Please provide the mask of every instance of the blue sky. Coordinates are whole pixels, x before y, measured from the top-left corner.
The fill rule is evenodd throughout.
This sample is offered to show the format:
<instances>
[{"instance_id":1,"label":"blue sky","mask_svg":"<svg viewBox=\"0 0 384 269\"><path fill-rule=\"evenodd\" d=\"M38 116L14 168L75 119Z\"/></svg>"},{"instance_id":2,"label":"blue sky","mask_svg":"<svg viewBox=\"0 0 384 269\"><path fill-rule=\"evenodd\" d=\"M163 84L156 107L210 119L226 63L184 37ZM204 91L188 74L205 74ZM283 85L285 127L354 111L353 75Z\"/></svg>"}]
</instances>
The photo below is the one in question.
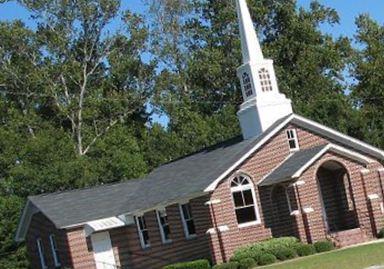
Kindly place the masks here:
<instances>
[{"instance_id":1,"label":"blue sky","mask_svg":"<svg viewBox=\"0 0 384 269\"><path fill-rule=\"evenodd\" d=\"M332 27L326 25L322 26L323 30L331 34L336 37L340 35L345 35L351 37L354 35L356 28L354 23L356 16L363 13L367 13L377 20L380 24L384 24L384 0L319 0L323 5L335 8L338 12L341 20L339 25ZM0 4L0 21L9 20L20 19L33 27L34 23L32 19L30 19L30 13L18 5L15 1L11 1L4 4ZM141 13L145 12L145 7L142 2L142 0L122 0L123 8L129 8L134 11ZM163 116L155 115L153 119L154 121L166 124L167 118ZM297 0L299 5L304 7L308 7L311 1L309 0Z\"/></svg>"},{"instance_id":2,"label":"blue sky","mask_svg":"<svg viewBox=\"0 0 384 269\"><path fill-rule=\"evenodd\" d=\"M341 19L341 24L332 28L325 26L323 27L324 31L330 32L336 36L343 34L351 37L355 31L354 20L357 15L363 13L367 13L377 20L380 24L384 24L384 1L380 0L321 0L319 1L327 6L335 8L339 12ZM4 4L0 4L0 20L6 20L21 19L31 25L33 22L29 17L28 12L19 6L13 1ZM129 7L135 11L142 12L145 10L142 0L122 0L123 7ZM310 0L298 0L299 5L306 7L310 5Z\"/></svg>"}]
</instances>

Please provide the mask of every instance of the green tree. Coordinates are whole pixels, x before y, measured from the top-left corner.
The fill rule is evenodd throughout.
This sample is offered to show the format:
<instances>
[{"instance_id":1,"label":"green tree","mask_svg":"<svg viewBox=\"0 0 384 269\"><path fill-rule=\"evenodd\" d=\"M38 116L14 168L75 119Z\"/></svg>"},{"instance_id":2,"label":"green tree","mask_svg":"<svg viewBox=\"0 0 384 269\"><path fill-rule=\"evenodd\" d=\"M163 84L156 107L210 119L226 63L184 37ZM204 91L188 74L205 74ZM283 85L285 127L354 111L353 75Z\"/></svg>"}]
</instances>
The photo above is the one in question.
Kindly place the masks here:
<instances>
[{"instance_id":1,"label":"green tree","mask_svg":"<svg viewBox=\"0 0 384 269\"><path fill-rule=\"evenodd\" d=\"M140 148L136 130L144 130L148 119L147 104L152 91L155 62L143 62L142 55L146 50L147 32L143 19L138 15L120 9L120 1L111 0L89 1L19 1L22 5L31 11L37 23L37 29L30 29L20 22L0 22L0 169L0 240L0 268L27 268L24 249L17 246L13 241L21 208L29 195L58 191L140 177L147 173L147 165ZM118 31L109 31L111 23L121 23Z\"/></svg>"},{"instance_id":2,"label":"green tree","mask_svg":"<svg viewBox=\"0 0 384 269\"><path fill-rule=\"evenodd\" d=\"M358 126L361 128L359 132L361 137L371 143L382 148L384 147L384 88L383 84L384 80L384 27L375 21L367 15L361 15L356 19L357 31L356 39L359 47L353 61L352 74L355 79L355 84L352 88L352 97L357 111L359 115L359 119Z\"/></svg>"},{"instance_id":3,"label":"green tree","mask_svg":"<svg viewBox=\"0 0 384 269\"><path fill-rule=\"evenodd\" d=\"M265 56L274 59L279 82L280 90L293 100L295 112L344 131L348 131L348 123L346 119L350 118L352 105L345 94L346 86L344 79L344 72L349 62L352 51L349 40L341 37L336 39L320 31L320 25L325 24L333 25L338 23L339 19L336 11L313 1L309 9L298 8L295 0L265 0L261 1L248 1L262 43ZM207 0L205 1L187 1L195 8L179 15L177 32L182 32L186 41L181 46L184 51L176 50L167 51L167 59L184 59L185 64L182 77L187 78L188 95L178 99L174 92L185 92L175 81L180 72L176 72L166 66L156 85L160 88L161 97L165 96L162 107L171 115L171 123L175 119L173 111L178 111L178 106L203 115L212 115L227 106L238 106L241 102L240 88L235 69L241 64L240 43L234 1L221 1ZM167 8L156 9L173 13L171 5L166 5L167 1L159 1L157 6L164 2ZM158 54L158 58L163 58L163 54Z\"/></svg>"},{"instance_id":4,"label":"green tree","mask_svg":"<svg viewBox=\"0 0 384 269\"><path fill-rule=\"evenodd\" d=\"M91 150L95 143L115 126L127 120L135 114L144 115L147 101L152 88L154 63L144 63L140 57L145 52L147 35L141 17L126 11L120 16L119 7L120 1L115 0L101 1L91 1L80 0L71 2L65 1L21 1L22 4L32 11L38 23L38 31L32 32L19 23L8 28L0 48L0 66L5 70L4 77L0 81L6 95L20 97L20 92L29 100L31 96L39 99L35 102L19 100L21 110L26 113L30 110L38 110L47 118L68 130L75 144L76 152L79 156L85 155ZM114 32L108 32L108 26L115 20L123 20L121 30ZM16 31L20 32L21 36L13 37Z\"/></svg>"}]
</instances>

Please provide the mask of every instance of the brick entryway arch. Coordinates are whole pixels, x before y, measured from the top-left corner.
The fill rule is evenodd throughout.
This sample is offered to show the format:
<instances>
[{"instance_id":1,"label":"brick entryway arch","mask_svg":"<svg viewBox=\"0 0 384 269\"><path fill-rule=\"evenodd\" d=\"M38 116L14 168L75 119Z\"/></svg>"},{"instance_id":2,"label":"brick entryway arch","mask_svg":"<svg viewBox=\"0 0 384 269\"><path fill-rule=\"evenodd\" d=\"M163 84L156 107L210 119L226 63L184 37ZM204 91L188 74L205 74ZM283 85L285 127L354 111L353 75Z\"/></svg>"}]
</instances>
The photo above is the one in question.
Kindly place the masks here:
<instances>
[{"instance_id":1,"label":"brick entryway arch","mask_svg":"<svg viewBox=\"0 0 384 269\"><path fill-rule=\"evenodd\" d=\"M358 217L357 217L355 201L351 184L351 180L348 171L343 164L335 160L328 160L319 167L316 174L319 187L323 213L326 227L329 233L337 232L354 229L359 227Z\"/></svg>"}]
</instances>

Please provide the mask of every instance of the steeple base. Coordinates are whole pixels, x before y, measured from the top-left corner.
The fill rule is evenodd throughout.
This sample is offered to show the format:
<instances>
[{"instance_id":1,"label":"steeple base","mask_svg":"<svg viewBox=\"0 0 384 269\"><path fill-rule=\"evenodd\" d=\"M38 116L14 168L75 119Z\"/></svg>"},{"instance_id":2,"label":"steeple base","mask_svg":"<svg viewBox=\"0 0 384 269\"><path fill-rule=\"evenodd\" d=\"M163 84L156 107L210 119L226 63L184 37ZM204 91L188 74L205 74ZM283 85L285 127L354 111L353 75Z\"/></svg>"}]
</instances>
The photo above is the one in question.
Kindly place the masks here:
<instances>
[{"instance_id":1,"label":"steeple base","mask_svg":"<svg viewBox=\"0 0 384 269\"><path fill-rule=\"evenodd\" d=\"M263 100L263 98L257 97L251 99L245 102L241 105L240 109L237 114L239 119L244 139L248 139L259 136L263 132L267 129L278 120L284 117L293 113L292 109L291 100L286 98L284 94L279 93L279 94L274 95L273 102L269 96L268 100Z\"/></svg>"}]
</instances>

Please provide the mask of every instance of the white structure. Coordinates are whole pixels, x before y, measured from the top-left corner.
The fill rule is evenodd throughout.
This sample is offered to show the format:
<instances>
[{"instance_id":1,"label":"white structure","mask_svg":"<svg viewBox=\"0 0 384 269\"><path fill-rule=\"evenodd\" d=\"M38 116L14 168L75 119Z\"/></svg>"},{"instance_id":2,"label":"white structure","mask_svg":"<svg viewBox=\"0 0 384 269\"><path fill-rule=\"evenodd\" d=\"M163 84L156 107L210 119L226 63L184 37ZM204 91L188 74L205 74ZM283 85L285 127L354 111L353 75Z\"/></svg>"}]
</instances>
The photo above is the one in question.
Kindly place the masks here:
<instances>
[{"instance_id":1,"label":"white structure","mask_svg":"<svg viewBox=\"0 0 384 269\"><path fill-rule=\"evenodd\" d=\"M237 73L241 83L243 97L244 101L240 108L238 115L244 139L248 139L253 137L258 136L274 123L285 116L293 113L292 109L291 100L287 99L285 95L280 93L278 87L272 60L268 59L264 59L262 52L247 5L246 0L236 0L237 10L239 21L242 49L243 65L238 68Z\"/></svg>"}]
</instances>

